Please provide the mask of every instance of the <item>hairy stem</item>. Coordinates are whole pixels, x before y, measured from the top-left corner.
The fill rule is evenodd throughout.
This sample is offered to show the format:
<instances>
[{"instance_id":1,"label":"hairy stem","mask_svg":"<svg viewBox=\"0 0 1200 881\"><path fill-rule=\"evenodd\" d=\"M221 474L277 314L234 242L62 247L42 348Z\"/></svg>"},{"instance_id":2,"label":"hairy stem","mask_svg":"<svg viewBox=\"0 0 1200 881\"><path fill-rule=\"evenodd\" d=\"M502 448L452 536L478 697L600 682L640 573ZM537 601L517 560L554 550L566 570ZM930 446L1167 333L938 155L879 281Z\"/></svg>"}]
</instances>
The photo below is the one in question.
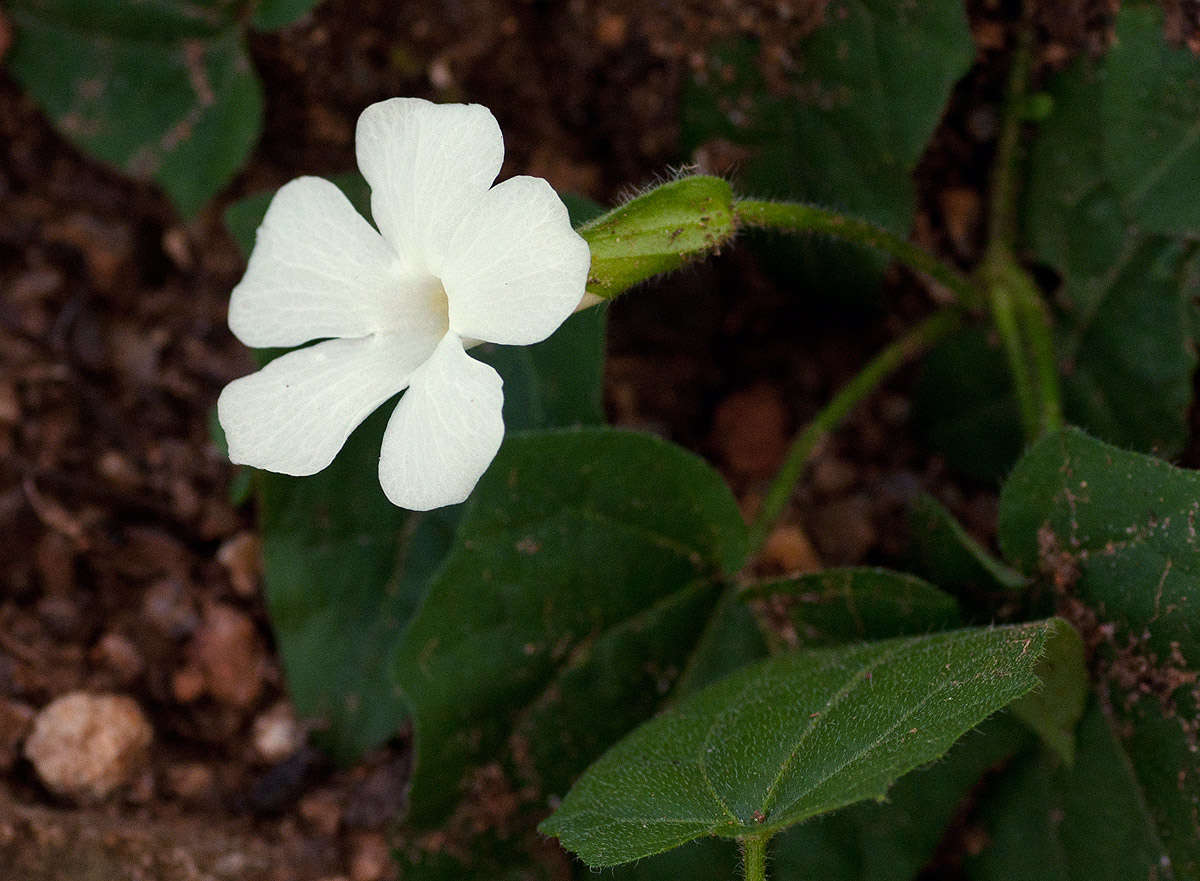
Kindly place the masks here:
<instances>
[{"instance_id":1,"label":"hairy stem","mask_svg":"<svg viewBox=\"0 0 1200 881\"><path fill-rule=\"evenodd\" d=\"M766 855L767 837L751 837L742 839L744 881L766 881Z\"/></svg>"},{"instance_id":2,"label":"hairy stem","mask_svg":"<svg viewBox=\"0 0 1200 881\"><path fill-rule=\"evenodd\" d=\"M910 359L959 327L962 315L958 307L950 307L933 314L884 349L844 386L816 416L792 441L783 464L771 482L759 513L750 528L750 546L752 555L759 553L784 509L815 448L851 412L855 405L874 391L882 382Z\"/></svg>"},{"instance_id":3,"label":"hairy stem","mask_svg":"<svg viewBox=\"0 0 1200 881\"><path fill-rule=\"evenodd\" d=\"M749 200L743 199L734 204L735 218L740 226L770 229L792 233L819 233L886 253L915 271L926 275L955 293L964 306L973 306L981 301L976 285L968 276L926 251L881 227L865 220L802 203Z\"/></svg>"},{"instance_id":4,"label":"hairy stem","mask_svg":"<svg viewBox=\"0 0 1200 881\"><path fill-rule=\"evenodd\" d=\"M1020 139L1032 54L1032 29L1023 23L1010 69L1006 103L991 185L988 225L989 243L978 276L987 293L991 314L1007 355L1027 441L1063 425L1061 394L1049 313L1034 281L1019 263L1016 254Z\"/></svg>"}]
</instances>

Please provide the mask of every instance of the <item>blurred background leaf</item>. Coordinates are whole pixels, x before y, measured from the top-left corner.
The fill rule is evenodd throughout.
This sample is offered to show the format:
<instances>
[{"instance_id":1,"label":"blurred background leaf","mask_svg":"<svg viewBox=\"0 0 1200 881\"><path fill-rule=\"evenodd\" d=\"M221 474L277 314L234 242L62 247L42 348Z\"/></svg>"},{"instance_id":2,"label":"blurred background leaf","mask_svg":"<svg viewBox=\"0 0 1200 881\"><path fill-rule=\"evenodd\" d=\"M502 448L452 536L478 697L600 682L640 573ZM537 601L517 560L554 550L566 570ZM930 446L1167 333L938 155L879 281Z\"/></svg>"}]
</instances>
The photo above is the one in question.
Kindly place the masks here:
<instances>
[{"instance_id":1,"label":"blurred background leaf","mask_svg":"<svg viewBox=\"0 0 1200 881\"><path fill-rule=\"evenodd\" d=\"M974 51L962 3L952 0L899 4L886 0L835 0L826 9L824 23L791 51L796 61L785 82L767 84L758 62L759 44L744 38L718 46L684 89L681 113L682 144L689 153L733 144L735 188L742 195L806 200L868 218L903 236L909 232L916 207L912 173L945 109L953 85L970 69ZM887 259L849 245L811 239L771 241L770 265L801 288L863 300L874 298Z\"/></svg>"},{"instance_id":2,"label":"blurred background leaf","mask_svg":"<svg viewBox=\"0 0 1200 881\"><path fill-rule=\"evenodd\" d=\"M966 867L972 881L1008 881L1019 878L1037 878L1046 881L1125 881L1132 878L1185 879L1198 877L1193 872L1175 871L1131 771L1130 764L1097 701L1093 701L1080 726L1075 766L1067 768L1047 750L1030 750L1021 756L983 792L979 817L984 845L979 854L969 856Z\"/></svg>"},{"instance_id":3,"label":"blurred background leaf","mask_svg":"<svg viewBox=\"0 0 1200 881\"><path fill-rule=\"evenodd\" d=\"M58 130L81 150L136 179L157 181L183 216L192 216L241 170L259 136L263 118L263 90L246 51L242 4L225 0L151 0L134 4L124 0L12 0L6 8L16 26L16 37L5 63L27 93L40 105ZM256 10L255 27L268 28L287 23L315 6L317 0L268 0Z\"/></svg>"}]
</instances>

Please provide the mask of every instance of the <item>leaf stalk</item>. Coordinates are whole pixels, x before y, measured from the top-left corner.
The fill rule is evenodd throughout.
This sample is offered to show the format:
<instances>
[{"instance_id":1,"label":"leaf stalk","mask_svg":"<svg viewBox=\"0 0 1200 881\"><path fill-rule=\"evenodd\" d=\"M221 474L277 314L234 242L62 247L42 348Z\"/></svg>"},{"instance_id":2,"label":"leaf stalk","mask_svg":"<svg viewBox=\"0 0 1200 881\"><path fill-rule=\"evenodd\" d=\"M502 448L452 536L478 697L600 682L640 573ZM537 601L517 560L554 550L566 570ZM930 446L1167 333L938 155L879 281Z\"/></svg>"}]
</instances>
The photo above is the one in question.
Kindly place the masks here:
<instances>
[{"instance_id":1,"label":"leaf stalk","mask_svg":"<svg viewBox=\"0 0 1200 881\"><path fill-rule=\"evenodd\" d=\"M907 333L887 346L835 395L807 426L798 433L792 441L783 464L771 482L761 507L750 529L749 546L753 557L759 553L783 511L810 457L820 442L841 423L859 402L873 392L883 381L911 359L959 327L962 320L962 310L956 307L947 307L926 318Z\"/></svg>"}]
</instances>

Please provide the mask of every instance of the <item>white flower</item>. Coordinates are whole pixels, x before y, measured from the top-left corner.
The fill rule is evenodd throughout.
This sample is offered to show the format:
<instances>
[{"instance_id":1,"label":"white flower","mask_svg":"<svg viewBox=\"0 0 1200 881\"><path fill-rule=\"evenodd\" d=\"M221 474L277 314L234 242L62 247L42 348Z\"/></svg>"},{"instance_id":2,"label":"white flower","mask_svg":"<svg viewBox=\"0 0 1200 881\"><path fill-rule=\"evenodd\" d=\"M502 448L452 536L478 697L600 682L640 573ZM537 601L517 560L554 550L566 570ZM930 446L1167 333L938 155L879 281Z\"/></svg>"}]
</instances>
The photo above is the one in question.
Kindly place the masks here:
<instances>
[{"instance_id":1,"label":"white flower","mask_svg":"<svg viewBox=\"0 0 1200 881\"><path fill-rule=\"evenodd\" d=\"M386 496L398 506L422 511L463 501L491 462L503 438L501 378L492 368L468 356L464 348L478 341L526 345L546 338L574 311L583 297L590 260L588 244L572 230L564 204L544 180L520 175L491 187L503 160L503 138L492 113L480 105L437 105L418 99L396 98L369 106L357 120L357 164L372 190L371 209L378 233L329 181L300 177L278 190L263 221L244 277L231 294L229 325L239 340L251 347L291 347L317 339L327 340L279 357L257 373L231 382L219 397L218 410L232 461L290 475L310 475L328 466L356 426L390 397L407 388L392 414L382 442L378 476Z\"/></svg>"}]
</instances>

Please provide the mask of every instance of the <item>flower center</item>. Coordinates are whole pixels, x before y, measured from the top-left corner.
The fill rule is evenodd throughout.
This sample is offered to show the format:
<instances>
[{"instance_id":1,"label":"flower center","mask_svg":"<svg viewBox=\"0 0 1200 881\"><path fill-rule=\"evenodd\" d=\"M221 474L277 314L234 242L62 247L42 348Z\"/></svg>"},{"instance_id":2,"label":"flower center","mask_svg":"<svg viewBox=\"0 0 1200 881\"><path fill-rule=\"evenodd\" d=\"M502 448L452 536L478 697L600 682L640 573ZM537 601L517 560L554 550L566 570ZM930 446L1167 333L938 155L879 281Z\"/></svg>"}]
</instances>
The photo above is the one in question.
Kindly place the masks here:
<instances>
[{"instance_id":1,"label":"flower center","mask_svg":"<svg viewBox=\"0 0 1200 881\"><path fill-rule=\"evenodd\" d=\"M431 317L436 321L440 333L443 334L449 330L449 304L447 295L441 281L435 278L431 278L425 294L428 299L428 306Z\"/></svg>"},{"instance_id":2,"label":"flower center","mask_svg":"<svg viewBox=\"0 0 1200 881\"><path fill-rule=\"evenodd\" d=\"M437 343L449 330L449 302L444 287L438 278L431 276L419 277L410 277L401 281L401 291L390 323L392 331L411 334Z\"/></svg>"}]
</instances>

